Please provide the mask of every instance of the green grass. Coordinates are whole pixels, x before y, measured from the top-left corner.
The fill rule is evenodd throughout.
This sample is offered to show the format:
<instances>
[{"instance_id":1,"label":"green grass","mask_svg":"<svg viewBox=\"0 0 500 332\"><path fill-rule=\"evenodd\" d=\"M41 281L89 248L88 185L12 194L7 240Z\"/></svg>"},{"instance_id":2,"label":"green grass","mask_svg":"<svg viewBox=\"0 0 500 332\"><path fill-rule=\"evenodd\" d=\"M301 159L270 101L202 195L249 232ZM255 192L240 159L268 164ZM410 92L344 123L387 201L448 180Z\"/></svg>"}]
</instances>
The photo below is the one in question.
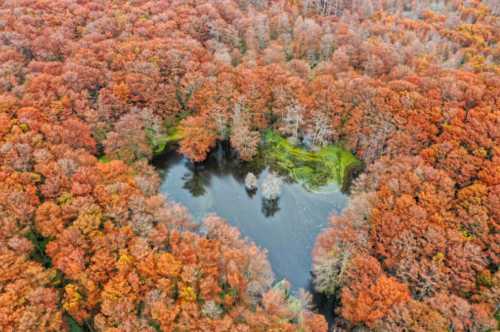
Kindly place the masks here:
<instances>
[{"instance_id":1,"label":"green grass","mask_svg":"<svg viewBox=\"0 0 500 332\"><path fill-rule=\"evenodd\" d=\"M275 166L278 170L287 174L291 178L296 181L303 184L308 190L317 190L318 188L331 183L335 183L342 186L347 179L348 171L353 167L358 167L362 164L353 154L337 145L329 145L324 147L317 151L311 151L304 148L295 146L289 143L287 139L272 131L267 131L264 136L263 154L266 160L270 165Z\"/></svg>"}]
</instances>

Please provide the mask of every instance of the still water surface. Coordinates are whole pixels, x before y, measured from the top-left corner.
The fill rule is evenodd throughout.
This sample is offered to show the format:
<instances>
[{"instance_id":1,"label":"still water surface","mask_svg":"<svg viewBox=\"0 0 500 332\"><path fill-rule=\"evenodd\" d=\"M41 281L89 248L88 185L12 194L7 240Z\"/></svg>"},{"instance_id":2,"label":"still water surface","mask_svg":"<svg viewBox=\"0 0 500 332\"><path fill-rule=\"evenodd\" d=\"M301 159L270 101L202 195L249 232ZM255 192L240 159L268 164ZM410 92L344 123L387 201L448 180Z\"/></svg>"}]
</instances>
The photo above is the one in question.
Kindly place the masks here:
<instances>
[{"instance_id":1,"label":"still water surface","mask_svg":"<svg viewBox=\"0 0 500 332\"><path fill-rule=\"evenodd\" d=\"M292 283L293 291L300 288L311 289L311 251L318 233L327 225L330 214L340 212L347 204L347 197L337 185L333 184L320 188L319 192L310 192L300 184L284 180L280 197L274 204L270 204L262 198L259 188L255 193L247 192L243 180L250 170L258 177L259 186L270 171L264 164L259 167L240 161L232 156L230 151L219 146L206 161L195 166L185 158L173 151L166 153L155 161L155 165L159 168L162 175L161 192L170 199L186 206L196 220L201 221L208 213L215 213L240 230L242 234L266 250L277 280L286 279Z\"/></svg>"}]
</instances>

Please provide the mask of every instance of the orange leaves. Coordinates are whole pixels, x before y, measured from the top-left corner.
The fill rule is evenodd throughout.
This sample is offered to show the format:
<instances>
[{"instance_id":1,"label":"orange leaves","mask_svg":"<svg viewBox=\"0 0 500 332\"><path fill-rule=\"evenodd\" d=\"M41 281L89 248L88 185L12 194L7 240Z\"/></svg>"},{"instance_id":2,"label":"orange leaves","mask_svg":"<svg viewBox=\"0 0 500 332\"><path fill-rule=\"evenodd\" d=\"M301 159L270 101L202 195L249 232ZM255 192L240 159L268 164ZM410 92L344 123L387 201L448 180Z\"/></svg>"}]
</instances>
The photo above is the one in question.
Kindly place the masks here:
<instances>
[{"instance_id":1,"label":"orange leaves","mask_svg":"<svg viewBox=\"0 0 500 332\"><path fill-rule=\"evenodd\" d=\"M64 228L64 224L61 213L61 210L59 206L50 201L48 201L39 206L36 212L35 225L38 230L44 237L55 236L59 234Z\"/></svg>"},{"instance_id":2,"label":"orange leaves","mask_svg":"<svg viewBox=\"0 0 500 332\"><path fill-rule=\"evenodd\" d=\"M492 307L480 304L481 305L474 304L472 305L462 298L444 293L439 293L427 301L432 308L448 319L448 323L455 331L484 330L492 329L496 328L496 322L493 316Z\"/></svg>"},{"instance_id":3,"label":"orange leaves","mask_svg":"<svg viewBox=\"0 0 500 332\"><path fill-rule=\"evenodd\" d=\"M51 288L51 280L55 273L55 269L45 269L38 263L28 260L26 256L4 249L0 255L0 286L2 287L0 293L0 330L5 331L15 331L30 330L34 326L41 330L52 331L62 330L62 313L59 309L58 296L55 289Z\"/></svg>"},{"instance_id":4,"label":"orange leaves","mask_svg":"<svg viewBox=\"0 0 500 332\"><path fill-rule=\"evenodd\" d=\"M311 312L310 312L305 311L303 315L302 320L302 324L305 332L321 332L328 331L328 324L326 320L323 316L319 314L315 314Z\"/></svg>"},{"instance_id":5,"label":"orange leaves","mask_svg":"<svg viewBox=\"0 0 500 332\"><path fill-rule=\"evenodd\" d=\"M250 160L256 155L257 151L258 144L260 143L260 133L256 131L250 131L247 125L233 126L233 131L230 138L231 147L238 151L239 155L242 160Z\"/></svg>"},{"instance_id":6,"label":"orange leaves","mask_svg":"<svg viewBox=\"0 0 500 332\"><path fill-rule=\"evenodd\" d=\"M157 266L159 274L168 277L174 278L178 277L182 267L180 263L172 254L168 253L163 253L158 255L157 262Z\"/></svg>"},{"instance_id":7,"label":"orange leaves","mask_svg":"<svg viewBox=\"0 0 500 332\"><path fill-rule=\"evenodd\" d=\"M47 252L52 259L54 266L59 269L69 277L77 279L80 273L84 270L85 266L85 260L84 256L85 254L83 250L78 248L74 248L66 247L57 252L56 247L52 245L53 241L47 245Z\"/></svg>"},{"instance_id":8,"label":"orange leaves","mask_svg":"<svg viewBox=\"0 0 500 332\"><path fill-rule=\"evenodd\" d=\"M213 128L213 124L209 122L208 117L198 116L195 117L191 116L182 121L179 128L183 134L183 138L180 143L180 151L190 159L193 161L201 161L205 159L210 149L214 147L216 142L216 136Z\"/></svg>"},{"instance_id":9,"label":"orange leaves","mask_svg":"<svg viewBox=\"0 0 500 332\"><path fill-rule=\"evenodd\" d=\"M147 277L151 278L155 278L157 274L156 261L155 256L154 254L145 252L144 254L139 257L135 256L138 258L136 267L139 273ZM131 249L133 254L134 252L133 246Z\"/></svg>"},{"instance_id":10,"label":"orange leaves","mask_svg":"<svg viewBox=\"0 0 500 332\"><path fill-rule=\"evenodd\" d=\"M175 325L174 321L179 313L180 309L178 306L168 307L164 305L160 302L156 302L152 304L151 313L151 317L156 321L158 321L162 330L167 332L174 331L174 327Z\"/></svg>"},{"instance_id":11,"label":"orange leaves","mask_svg":"<svg viewBox=\"0 0 500 332\"><path fill-rule=\"evenodd\" d=\"M439 332L447 330L449 323L446 318L442 316L439 312L427 304L417 301L411 300L407 302L398 304L394 306L387 316L376 323L375 329L386 331L395 331L402 328L403 326L413 331Z\"/></svg>"},{"instance_id":12,"label":"orange leaves","mask_svg":"<svg viewBox=\"0 0 500 332\"><path fill-rule=\"evenodd\" d=\"M382 271L377 261L372 257L356 256L352 261L351 266L347 273L352 283L342 289L341 296L342 305L341 312L343 317L355 323L360 322L365 324L369 327L373 327L376 321L386 316L393 306L406 302L410 299L410 294L406 285L399 282L394 278L386 276Z\"/></svg>"},{"instance_id":13,"label":"orange leaves","mask_svg":"<svg viewBox=\"0 0 500 332\"><path fill-rule=\"evenodd\" d=\"M227 271L227 280L230 286L235 289L238 290L243 290L246 285L245 281L243 277L240 273L240 269L236 266L236 262L234 261L229 261L226 267Z\"/></svg>"},{"instance_id":14,"label":"orange leaves","mask_svg":"<svg viewBox=\"0 0 500 332\"><path fill-rule=\"evenodd\" d=\"M67 144L73 148L78 149L82 148L86 150L91 153L95 152L96 144L94 140L91 135L91 131L88 125L76 118L70 118L62 123L61 129L61 138L63 143Z\"/></svg>"},{"instance_id":15,"label":"orange leaves","mask_svg":"<svg viewBox=\"0 0 500 332\"><path fill-rule=\"evenodd\" d=\"M357 294L353 294L348 288L343 289L341 297L343 306L341 310L342 316L353 322L363 322L370 328L376 321L384 317L394 305L408 301L410 297L407 287L403 284L399 283L393 278L382 276L374 284L366 285L365 291L361 291Z\"/></svg>"},{"instance_id":16,"label":"orange leaves","mask_svg":"<svg viewBox=\"0 0 500 332\"><path fill-rule=\"evenodd\" d=\"M192 287L186 286L183 287L182 286L179 292L179 297L182 302L193 302L195 301L197 296L195 291Z\"/></svg>"},{"instance_id":17,"label":"orange leaves","mask_svg":"<svg viewBox=\"0 0 500 332\"><path fill-rule=\"evenodd\" d=\"M1 113L0 114L0 138L1 138L9 132L11 128L11 119L7 114Z\"/></svg>"},{"instance_id":18,"label":"orange leaves","mask_svg":"<svg viewBox=\"0 0 500 332\"><path fill-rule=\"evenodd\" d=\"M115 84L112 89L114 95L118 97L118 99L124 103L125 103L128 101L130 93L130 90L128 86L125 82L123 82L121 83Z\"/></svg>"},{"instance_id":19,"label":"orange leaves","mask_svg":"<svg viewBox=\"0 0 500 332\"><path fill-rule=\"evenodd\" d=\"M113 160L107 163L100 163L96 164L97 169L102 173L103 179L99 181L99 184L103 183L105 184L109 182L110 183L117 180L127 180L130 170L128 166L124 162L120 160Z\"/></svg>"},{"instance_id":20,"label":"orange leaves","mask_svg":"<svg viewBox=\"0 0 500 332\"><path fill-rule=\"evenodd\" d=\"M482 205L482 201L485 197L487 193L487 187L479 182L473 184L458 191L458 200L460 205L467 210L476 206Z\"/></svg>"},{"instance_id":21,"label":"orange leaves","mask_svg":"<svg viewBox=\"0 0 500 332\"><path fill-rule=\"evenodd\" d=\"M213 273L208 274L200 281L199 290L200 294L199 295L200 298L206 300L211 299L216 300L223 290L217 278L218 274L214 271L210 271Z\"/></svg>"},{"instance_id":22,"label":"orange leaves","mask_svg":"<svg viewBox=\"0 0 500 332\"><path fill-rule=\"evenodd\" d=\"M102 222L102 212L98 206L95 205L93 206L86 207L86 209L80 212L78 218L74 221L73 225L79 229L84 235L91 237L96 236L99 228Z\"/></svg>"},{"instance_id":23,"label":"orange leaves","mask_svg":"<svg viewBox=\"0 0 500 332\"><path fill-rule=\"evenodd\" d=\"M82 296L79 292L77 287L73 284L69 284L64 287L65 297L63 307L66 311L72 315L72 317L79 321L81 321L86 318L86 313L80 311L82 303Z\"/></svg>"},{"instance_id":24,"label":"orange leaves","mask_svg":"<svg viewBox=\"0 0 500 332\"><path fill-rule=\"evenodd\" d=\"M468 1L466 5L401 10L389 1L305 1L291 1L281 7L272 2L254 1L252 6L240 5L246 1L158 1L101 2L93 1L59 2L60 10L53 10L53 1L2 1L0 55L0 331L65 330L61 313L66 309L78 322L88 318L97 330L151 331L150 321L154 319L162 330L291 331L325 331L325 321L307 311L292 322L284 300L272 292L264 297L265 308L257 304L274 280L265 253L240 238L239 232L214 216L206 219L207 236L187 231L192 222L185 209L157 197L158 179L141 163L130 167L126 163L153 156L146 129L160 135L164 121L181 122L181 151L194 161L203 161L218 139L228 139L244 160L254 157L260 130L280 124L290 105L300 105L303 125L294 132L307 135L323 132L314 142L342 141L368 164L368 171L355 187L349 208L319 237L315 252L315 273L321 289L332 294L342 287L343 316L380 330L484 330L495 327L491 321L496 289L491 268L499 264L500 174L498 142L500 135L498 56L495 1ZM54 272L26 258L32 247L23 236L31 229L51 239L44 251L69 282L65 289L56 290L51 282ZM245 121L231 121L236 103L245 108ZM104 163L96 160L103 147L107 157L123 159ZM408 301L408 291L400 282L407 284L415 300Z\"/></svg>"},{"instance_id":25,"label":"orange leaves","mask_svg":"<svg viewBox=\"0 0 500 332\"><path fill-rule=\"evenodd\" d=\"M8 171L8 168L4 167L5 171L0 173L0 200L4 207L6 216L2 219L6 221L11 218L16 219L18 224L17 227L21 227L26 225L26 222L30 221L35 211L38 204L40 204L40 200L37 194L36 179L26 172L21 173Z\"/></svg>"},{"instance_id":26,"label":"orange leaves","mask_svg":"<svg viewBox=\"0 0 500 332\"><path fill-rule=\"evenodd\" d=\"M262 303L267 312L271 314L280 316L284 317L288 317L292 316L292 313L288 307L286 301L285 297L280 289L272 289L264 294L263 298Z\"/></svg>"},{"instance_id":27,"label":"orange leaves","mask_svg":"<svg viewBox=\"0 0 500 332\"><path fill-rule=\"evenodd\" d=\"M109 305L112 302L117 302L125 298L130 295L133 297L132 290L133 292L132 286L129 281L126 274L121 274L123 275L118 275L114 278L107 282L103 290L102 296L103 300L108 302ZM113 310L111 306L109 306L108 309Z\"/></svg>"},{"instance_id":28,"label":"orange leaves","mask_svg":"<svg viewBox=\"0 0 500 332\"><path fill-rule=\"evenodd\" d=\"M139 291L138 287L139 281L136 274L132 273L127 274L125 273L113 277L105 284L101 293L101 298L100 313L96 316L96 321L103 325L100 329L106 329L106 325L110 327L112 326L133 324L137 321L137 317L133 314L136 309L138 299Z\"/></svg>"}]
</instances>

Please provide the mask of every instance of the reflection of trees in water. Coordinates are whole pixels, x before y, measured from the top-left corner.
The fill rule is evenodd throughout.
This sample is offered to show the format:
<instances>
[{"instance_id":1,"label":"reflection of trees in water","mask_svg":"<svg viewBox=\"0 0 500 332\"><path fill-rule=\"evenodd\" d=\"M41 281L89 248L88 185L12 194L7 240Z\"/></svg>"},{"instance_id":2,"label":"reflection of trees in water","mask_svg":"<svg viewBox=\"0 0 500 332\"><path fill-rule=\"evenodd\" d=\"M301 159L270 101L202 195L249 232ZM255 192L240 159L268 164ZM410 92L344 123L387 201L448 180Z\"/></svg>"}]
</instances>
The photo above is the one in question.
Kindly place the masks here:
<instances>
[{"instance_id":1,"label":"reflection of trees in water","mask_svg":"<svg viewBox=\"0 0 500 332\"><path fill-rule=\"evenodd\" d=\"M258 176L265 168L263 164L255 161L247 162L239 160L232 150L224 144L220 143L217 148L212 151L204 162L198 163L193 163L178 155L176 157L184 160L186 167L190 172L185 174L182 178L184 182L183 188L189 191L195 197L203 196L207 192L207 188L210 184L211 176L232 176L238 183L244 183L244 178L248 172L253 172ZM255 191L249 191L248 194L251 198L255 195ZM162 169L168 169L167 166Z\"/></svg>"},{"instance_id":2,"label":"reflection of trees in water","mask_svg":"<svg viewBox=\"0 0 500 332\"><path fill-rule=\"evenodd\" d=\"M209 155L206 161L203 163L206 168L210 170L213 175L231 175L238 183L244 183L244 179L247 174L251 172L258 176L266 167L264 160L261 155L257 155L250 161L244 161L239 159L237 154L230 147L229 142L220 142L217 146Z\"/></svg>"},{"instance_id":3,"label":"reflection of trees in water","mask_svg":"<svg viewBox=\"0 0 500 332\"><path fill-rule=\"evenodd\" d=\"M185 186L193 189L194 191L189 190L195 197L203 195L206 191L205 187L210 183L210 176L230 176L243 185L245 178L250 171L258 177L265 171L268 166L264 157L261 152L250 161L241 161L227 143L226 141L218 144L217 148L210 153L206 161L194 167L195 171L199 167L203 170L196 172L186 181ZM279 199L263 199L261 209L263 215L267 218L274 216L280 210L279 205ZM248 196L252 199L256 194L257 189L251 190L245 189ZM288 178L285 182L289 184ZM203 179L198 179L198 177L203 177Z\"/></svg>"},{"instance_id":4,"label":"reflection of trees in water","mask_svg":"<svg viewBox=\"0 0 500 332\"><path fill-rule=\"evenodd\" d=\"M157 169L162 180L166 179L172 167L179 163L184 162L184 157L176 152L174 148L171 147L167 149L166 148L165 152L160 155L155 157L152 161L153 164Z\"/></svg>"},{"instance_id":5,"label":"reflection of trees in water","mask_svg":"<svg viewBox=\"0 0 500 332\"><path fill-rule=\"evenodd\" d=\"M267 199L262 199L262 205L261 210L264 216L267 218L274 216L280 209L279 206L279 198L271 200Z\"/></svg>"},{"instance_id":6,"label":"reflection of trees in water","mask_svg":"<svg viewBox=\"0 0 500 332\"><path fill-rule=\"evenodd\" d=\"M195 197L203 196L206 192L206 187L208 187L210 183L210 175L206 172L191 171L190 173L186 173L182 178L184 182L183 188L187 190Z\"/></svg>"},{"instance_id":7,"label":"reflection of trees in water","mask_svg":"<svg viewBox=\"0 0 500 332\"><path fill-rule=\"evenodd\" d=\"M245 188L245 192L247 193L248 197L253 198L256 194L257 190L255 189L251 189L253 190Z\"/></svg>"},{"instance_id":8,"label":"reflection of trees in water","mask_svg":"<svg viewBox=\"0 0 500 332\"><path fill-rule=\"evenodd\" d=\"M216 148L210 152L206 160L200 163L193 163L176 153L169 161L173 161L182 160L189 171L181 178L184 181L183 188L189 191L193 197L199 197L206 194L211 181L211 177L230 176L238 182L244 185L245 178L249 172L253 173L256 177L260 177L267 169L279 175L281 181L287 184L294 183L293 179L280 172L267 163L261 151L250 161L241 161L229 145L227 141L218 144ZM261 211L265 217L272 217L280 210L278 199L263 199ZM251 199L255 196L257 190L248 190L247 188L246 193ZM163 171L168 172L168 167L163 167ZM164 159L161 163L169 164Z\"/></svg>"},{"instance_id":9,"label":"reflection of trees in water","mask_svg":"<svg viewBox=\"0 0 500 332\"><path fill-rule=\"evenodd\" d=\"M206 167L210 169L214 174L220 175L224 175L231 172L231 170L233 167L233 158L231 158L229 148L225 146L224 142L222 143L218 143L216 148L210 152L208 157L204 163Z\"/></svg>"}]
</instances>

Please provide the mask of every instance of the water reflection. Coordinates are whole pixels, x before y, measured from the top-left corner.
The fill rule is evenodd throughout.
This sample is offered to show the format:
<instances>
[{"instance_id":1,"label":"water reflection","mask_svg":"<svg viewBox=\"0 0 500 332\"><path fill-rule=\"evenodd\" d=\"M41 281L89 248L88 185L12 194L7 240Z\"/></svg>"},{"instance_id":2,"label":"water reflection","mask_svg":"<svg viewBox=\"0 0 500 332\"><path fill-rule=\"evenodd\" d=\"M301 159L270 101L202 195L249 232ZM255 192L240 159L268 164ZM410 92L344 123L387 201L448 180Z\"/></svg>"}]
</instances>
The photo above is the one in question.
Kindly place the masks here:
<instances>
[{"instance_id":1,"label":"water reflection","mask_svg":"<svg viewBox=\"0 0 500 332\"><path fill-rule=\"evenodd\" d=\"M271 200L262 198L262 206L261 210L263 214L266 218L272 217L280 210L279 205L279 198L277 199Z\"/></svg>"},{"instance_id":2,"label":"water reflection","mask_svg":"<svg viewBox=\"0 0 500 332\"><path fill-rule=\"evenodd\" d=\"M205 195L207 191L206 188L209 184L209 176L206 174L202 174L205 172L192 171L191 173L187 173L181 178L184 182L183 188L187 190L191 193L193 197L199 197Z\"/></svg>"},{"instance_id":3,"label":"water reflection","mask_svg":"<svg viewBox=\"0 0 500 332\"><path fill-rule=\"evenodd\" d=\"M188 208L196 220L201 220L209 213L216 213L240 230L242 234L267 250L277 280L285 278L291 282L294 290L301 288L310 289L311 252L316 236L327 225L330 213L339 213L345 205L347 198L336 185L321 188L321 192L310 192L297 183L284 180L280 198L272 201L263 199L260 188L263 180L270 172L268 167L257 162L245 163L235 158L228 149L219 146L204 163L194 165L175 152L166 153L154 163L160 169L163 176L161 191L171 200L179 202ZM258 191L249 191L245 188L244 179L248 172L253 172L258 178Z\"/></svg>"}]
</instances>

